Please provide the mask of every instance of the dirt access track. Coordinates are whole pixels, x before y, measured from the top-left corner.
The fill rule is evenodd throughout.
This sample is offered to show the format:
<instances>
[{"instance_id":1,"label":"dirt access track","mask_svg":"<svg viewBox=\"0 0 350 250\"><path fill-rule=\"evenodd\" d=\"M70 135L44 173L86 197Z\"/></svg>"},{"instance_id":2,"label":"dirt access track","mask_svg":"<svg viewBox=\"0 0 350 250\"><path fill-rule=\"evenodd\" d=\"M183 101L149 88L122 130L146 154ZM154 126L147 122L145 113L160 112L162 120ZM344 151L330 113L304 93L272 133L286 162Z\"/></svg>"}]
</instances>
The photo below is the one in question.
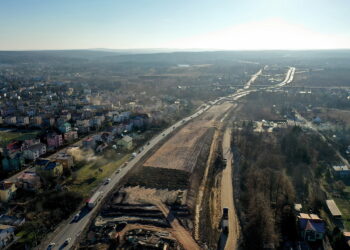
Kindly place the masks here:
<instances>
[{"instance_id":1,"label":"dirt access track","mask_svg":"<svg viewBox=\"0 0 350 250\"><path fill-rule=\"evenodd\" d=\"M191 121L185 125L178 131L153 154L144 164L144 166L180 170L192 173L193 171L203 143L212 138L205 138L213 134L208 133L209 129L214 128L216 124L233 106L233 103L226 103L215 105L209 109L199 117Z\"/></svg>"}]
</instances>

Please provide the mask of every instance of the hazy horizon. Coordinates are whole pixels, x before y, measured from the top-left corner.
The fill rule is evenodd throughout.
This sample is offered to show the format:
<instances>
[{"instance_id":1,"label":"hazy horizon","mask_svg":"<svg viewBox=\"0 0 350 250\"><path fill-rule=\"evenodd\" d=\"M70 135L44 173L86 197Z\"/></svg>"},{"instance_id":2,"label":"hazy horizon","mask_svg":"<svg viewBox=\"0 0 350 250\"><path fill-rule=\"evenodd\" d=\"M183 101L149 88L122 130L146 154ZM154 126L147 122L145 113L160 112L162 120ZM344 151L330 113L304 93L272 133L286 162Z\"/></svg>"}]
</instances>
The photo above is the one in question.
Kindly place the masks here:
<instances>
[{"instance_id":1,"label":"hazy horizon","mask_svg":"<svg viewBox=\"0 0 350 250\"><path fill-rule=\"evenodd\" d=\"M295 1L285 0L248 0L243 2L229 1L198 0L188 1L182 0L174 2L157 0L151 1L145 0L129 3L122 1L91 1L87 0L44 2L37 0L28 0L19 2L8 1L1 4L0 13L0 50L66 50L102 48L107 49L121 49L128 50L132 49L213 50L299 50L322 49L350 49L350 22L347 11L350 7L350 2L339 0L330 2L326 0Z\"/></svg>"}]
</instances>

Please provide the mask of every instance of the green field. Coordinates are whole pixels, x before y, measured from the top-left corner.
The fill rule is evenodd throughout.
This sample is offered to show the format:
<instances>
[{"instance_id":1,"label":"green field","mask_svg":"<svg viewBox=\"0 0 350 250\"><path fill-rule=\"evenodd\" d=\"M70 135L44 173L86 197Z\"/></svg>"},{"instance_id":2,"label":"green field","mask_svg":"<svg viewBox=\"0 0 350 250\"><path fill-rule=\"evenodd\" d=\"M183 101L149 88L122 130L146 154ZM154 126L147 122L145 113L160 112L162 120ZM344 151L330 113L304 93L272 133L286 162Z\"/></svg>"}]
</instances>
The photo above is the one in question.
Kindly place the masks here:
<instances>
[{"instance_id":1,"label":"green field","mask_svg":"<svg viewBox=\"0 0 350 250\"><path fill-rule=\"evenodd\" d=\"M103 182L107 178L111 176L116 169L117 169L125 162L130 158L130 154L124 154L117 157L113 160L109 160L102 158L97 158L96 160L90 161L85 164L80 168L72 174L77 178L71 177L67 180L67 186L70 191L74 191L79 193L85 197L89 197L91 191ZM98 170L101 169L102 171Z\"/></svg>"},{"instance_id":2,"label":"green field","mask_svg":"<svg viewBox=\"0 0 350 250\"><path fill-rule=\"evenodd\" d=\"M8 132L0 131L0 143L1 145L5 145L9 143L14 140L19 140L32 139L36 137L38 135L39 131L29 132Z\"/></svg>"},{"instance_id":3,"label":"green field","mask_svg":"<svg viewBox=\"0 0 350 250\"><path fill-rule=\"evenodd\" d=\"M334 200L336 203L342 214L342 215L344 226L346 230L350 230L350 200L346 199L338 198L334 198Z\"/></svg>"}]
</instances>

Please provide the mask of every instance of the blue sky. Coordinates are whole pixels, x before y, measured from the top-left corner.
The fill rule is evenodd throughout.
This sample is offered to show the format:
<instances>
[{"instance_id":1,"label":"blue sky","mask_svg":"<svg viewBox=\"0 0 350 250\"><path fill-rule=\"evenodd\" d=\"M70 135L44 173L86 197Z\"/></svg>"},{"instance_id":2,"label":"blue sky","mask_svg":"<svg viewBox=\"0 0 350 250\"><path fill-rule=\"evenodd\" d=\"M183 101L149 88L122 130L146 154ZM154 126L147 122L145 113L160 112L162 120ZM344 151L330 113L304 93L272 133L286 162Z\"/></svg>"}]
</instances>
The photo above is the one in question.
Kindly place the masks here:
<instances>
[{"instance_id":1,"label":"blue sky","mask_svg":"<svg viewBox=\"0 0 350 250\"><path fill-rule=\"evenodd\" d=\"M0 0L0 50L62 49L109 48L117 49L136 48L198 48L221 49L298 49L321 48L350 48L350 19L349 15L350 5L350 0L212 0L62 0Z\"/></svg>"}]
</instances>

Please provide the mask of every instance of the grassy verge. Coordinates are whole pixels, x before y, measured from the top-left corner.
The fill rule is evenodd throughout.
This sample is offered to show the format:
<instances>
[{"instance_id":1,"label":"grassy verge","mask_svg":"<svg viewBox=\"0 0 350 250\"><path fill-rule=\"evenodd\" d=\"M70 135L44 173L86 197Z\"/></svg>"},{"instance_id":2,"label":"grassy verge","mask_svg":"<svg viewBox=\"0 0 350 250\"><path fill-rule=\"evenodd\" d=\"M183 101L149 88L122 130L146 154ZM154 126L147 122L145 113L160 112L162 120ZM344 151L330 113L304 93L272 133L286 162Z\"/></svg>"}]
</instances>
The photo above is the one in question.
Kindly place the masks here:
<instances>
[{"instance_id":1,"label":"grassy verge","mask_svg":"<svg viewBox=\"0 0 350 250\"><path fill-rule=\"evenodd\" d=\"M350 229L350 200L341 198L334 198L334 200L336 203L342 214L343 222L345 229L349 231Z\"/></svg>"},{"instance_id":2,"label":"grassy verge","mask_svg":"<svg viewBox=\"0 0 350 250\"><path fill-rule=\"evenodd\" d=\"M99 185L102 181L110 176L117 169L125 162L130 158L130 154L123 154L116 158L115 160L111 161L104 159L98 158L94 161L90 161L74 172L72 178L71 176L67 182L69 190L79 193L85 197L88 197L91 191Z\"/></svg>"},{"instance_id":3,"label":"grassy verge","mask_svg":"<svg viewBox=\"0 0 350 250\"><path fill-rule=\"evenodd\" d=\"M14 140L22 140L35 138L36 136L39 132L23 132L25 133L19 132L6 132L0 131L0 143L1 145L5 145L9 143Z\"/></svg>"}]
</instances>

